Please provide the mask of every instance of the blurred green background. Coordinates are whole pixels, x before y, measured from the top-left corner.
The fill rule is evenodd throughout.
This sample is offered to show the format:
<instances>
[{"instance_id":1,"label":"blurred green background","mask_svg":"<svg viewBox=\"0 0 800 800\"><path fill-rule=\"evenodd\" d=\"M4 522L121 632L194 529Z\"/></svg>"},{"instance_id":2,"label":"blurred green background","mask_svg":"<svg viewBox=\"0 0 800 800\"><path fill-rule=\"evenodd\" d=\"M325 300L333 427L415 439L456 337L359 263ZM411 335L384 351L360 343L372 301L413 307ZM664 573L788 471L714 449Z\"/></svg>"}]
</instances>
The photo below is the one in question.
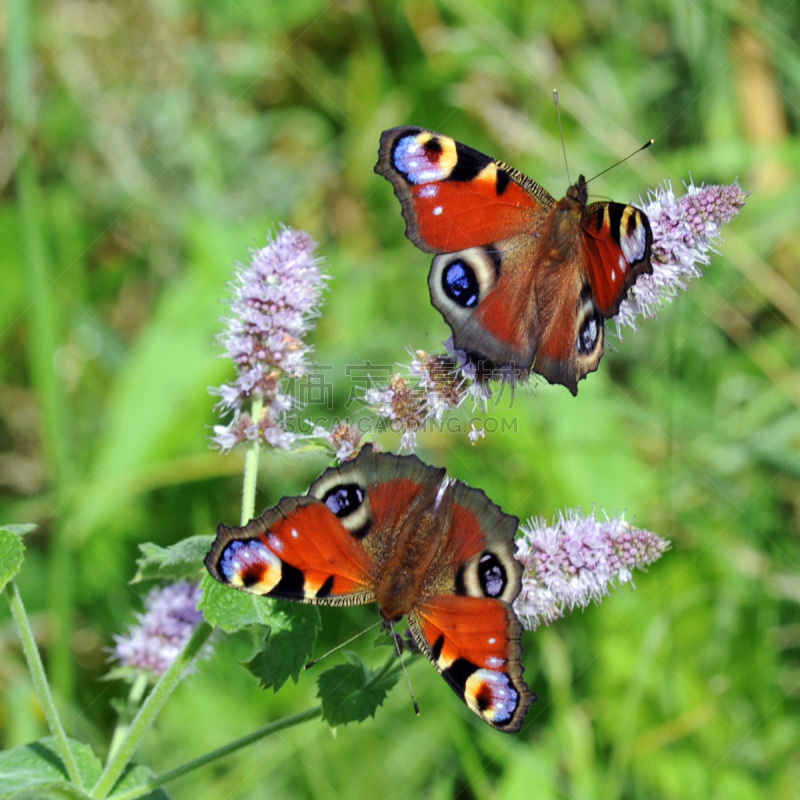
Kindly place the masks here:
<instances>
[{"instance_id":1,"label":"blurred green background","mask_svg":"<svg viewBox=\"0 0 800 800\"><path fill-rule=\"evenodd\" d=\"M318 721L282 734L168 787L176 798L695 798L800 798L800 577L799 504L800 204L796 187L800 157L800 10L794 0L677 3L414 0L182 2L138 3L10 0L0 12L4 40L0 220L2 236L0 455L2 520L39 522L20 581L70 733L105 748L123 684L103 681L112 635L130 623L146 587L128 585L140 542L170 543L238 519L241 458L212 453L206 441L215 419L207 389L232 375L213 340L232 267L279 221L307 229L319 242L333 278L314 343L334 387L332 415L349 415L350 366L408 363L407 348L438 352L449 331L427 299L428 257L409 244L392 187L372 172L381 130L409 122L441 131L519 167L560 198L567 186L551 91L558 87L571 174L593 174L653 136L656 146L591 184L594 194L628 202L662 181L740 182L752 194L703 279L608 353L574 399L565 388L538 384L495 412L514 428L470 446L464 434L423 434L418 454L485 491L510 514L551 516L563 507L618 509L674 543L661 562L603 603L524 638L527 680L539 696L520 735L502 736L471 715L425 662L410 674L422 713L415 719L406 689L399 684L375 719L332 732ZM316 701L313 670L274 696L238 666L250 642L232 636L181 686L139 754L159 772ZM0 609L0 743L8 748L42 735L44 727L4 603ZM274 455L264 458L258 507L304 490L326 464L320 455ZM375 608L323 610L322 651L375 620Z\"/></svg>"}]
</instances>

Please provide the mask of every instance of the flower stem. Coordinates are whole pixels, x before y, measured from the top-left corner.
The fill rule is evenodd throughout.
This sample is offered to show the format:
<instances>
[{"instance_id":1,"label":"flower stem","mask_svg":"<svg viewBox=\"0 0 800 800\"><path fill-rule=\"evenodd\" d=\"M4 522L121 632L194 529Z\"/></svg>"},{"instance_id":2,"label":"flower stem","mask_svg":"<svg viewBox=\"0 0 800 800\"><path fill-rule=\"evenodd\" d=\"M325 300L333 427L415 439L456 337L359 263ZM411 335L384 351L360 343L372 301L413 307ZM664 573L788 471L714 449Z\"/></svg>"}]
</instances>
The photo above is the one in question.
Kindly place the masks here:
<instances>
[{"instance_id":1,"label":"flower stem","mask_svg":"<svg viewBox=\"0 0 800 800\"><path fill-rule=\"evenodd\" d=\"M113 758L118 748L124 739L130 729L134 709L138 709L148 685L148 678L146 673L140 672L134 680L130 690L126 706L114 731L109 749L109 759Z\"/></svg>"},{"instance_id":2,"label":"flower stem","mask_svg":"<svg viewBox=\"0 0 800 800\"><path fill-rule=\"evenodd\" d=\"M67 736L55 705L41 658L17 585L13 581L8 584L9 606L19 633L20 639L33 682L51 733L55 739L70 780L77 788L82 789L83 785L77 764L69 747Z\"/></svg>"},{"instance_id":3,"label":"flower stem","mask_svg":"<svg viewBox=\"0 0 800 800\"><path fill-rule=\"evenodd\" d=\"M243 485L242 510L241 525L246 525L255 515L255 500L260 444L260 436L249 444L245 457L245 461ZM253 396L251 407L251 417L254 424L257 428L261 418L263 406L263 395L259 393Z\"/></svg>"},{"instance_id":4,"label":"flower stem","mask_svg":"<svg viewBox=\"0 0 800 800\"><path fill-rule=\"evenodd\" d=\"M126 736L110 756L102 774L90 793L90 797L102 800L108 796L127 765L143 737L182 678L187 669L212 634L214 628L205 622L201 622L181 652L155 685L131 724Z\"/></svg>"},{"instance_id":5,"label":"flower stem","mask_svg":"<svg viewBox=\"0 0 800 800\"><path fill-rule=\"evenodd\" d=\"M133 800L151 792L158 787L189 773L214 761L280 731L319 717L322 712L321 706L308 710L268 724L253 732L171 770L153 778L144 785L123 793L115 794L113 800Z\"/></svg>"}]
</instances>

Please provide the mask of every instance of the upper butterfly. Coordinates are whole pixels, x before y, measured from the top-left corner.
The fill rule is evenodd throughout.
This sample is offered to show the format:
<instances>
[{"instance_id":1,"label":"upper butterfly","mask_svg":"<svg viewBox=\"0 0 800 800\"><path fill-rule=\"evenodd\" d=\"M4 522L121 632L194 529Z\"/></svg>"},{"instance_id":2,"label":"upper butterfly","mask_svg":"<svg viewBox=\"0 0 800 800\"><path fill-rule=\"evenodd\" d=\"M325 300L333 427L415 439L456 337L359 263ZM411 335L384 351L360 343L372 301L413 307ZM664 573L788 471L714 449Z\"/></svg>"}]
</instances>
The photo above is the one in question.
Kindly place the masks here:
<instances>
[{"instance_id":1,"label":"upper butterfly","mask_svg":"<svg viewBox=\"0 0 800 800\"><path fill-rule=\"evenodd\" d=\"M468 707L486 722L501 731L518 731L534 697L523 680L521 662L521 626L511 606L520 590L522 567L514 557L514 540L518 519L506 514L481 491L445 478L445 470L428 466L415 457L375 453L368 444L354 460L325 471L310 487L307 496L284 499L244 528L219 526L216 540L204 561L208 571L220 582L254 594L318 604L347 605L377 601L385 623L391 623L406 615L414 641Z\"/></svg>"},{"instance_id":2,"label":"upper butterfly","mask_svg":"<svg viewBox=\"0 0 800 800\"><path fill-rule=\"evenodd\" d=\"M598 366L604 348L604 320L614 316L627 292L640 274L652 272L650 257L652 234L647 216L634 206L611 202L587 203L587 184L583 174L558 202L536 182L509 166L439 133L415 127L398 127L382 132L376 172L389 179L401 204L408 238L424 251L436 253L428 279L432 302L452 329L454 347L464 352L488 376L494 368L510 369L525 377L531 370L577 394L577 382Z\"/></svg>"}]
</instances>

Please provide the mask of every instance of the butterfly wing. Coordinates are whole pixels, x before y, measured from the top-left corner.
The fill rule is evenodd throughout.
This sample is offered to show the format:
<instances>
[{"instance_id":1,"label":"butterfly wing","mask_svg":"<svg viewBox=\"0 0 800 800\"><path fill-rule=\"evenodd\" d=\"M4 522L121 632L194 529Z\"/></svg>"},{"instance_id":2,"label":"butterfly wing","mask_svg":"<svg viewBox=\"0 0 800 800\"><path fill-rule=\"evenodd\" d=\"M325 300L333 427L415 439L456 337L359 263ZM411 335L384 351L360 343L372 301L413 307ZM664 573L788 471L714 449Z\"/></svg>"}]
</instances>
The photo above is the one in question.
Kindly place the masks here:
<instances>
[{"instance_id":1,"label":"butterfly wing","mask_svg":"<svg viewBox=\"0 0 800 800\"><path fill-rule=\"evenodd\" d=\"M586 207L582 220L583 244L585 252L584 269L589 281L595 305L602 316L609 319L617 314L621 303L640 274L652 274L651 256L652 232L647 215L634 206L611 202L593 203Z\"/></svg>"},{"instance_id":2,"label":"butterfly wing","mask_svg":"<svg viewBox=\"0 0 800 800\"><path fill-rule=\"evenodd\" d=\"M364 549L325 503L314 497L282 498L279 504L243 527L218 526L216 539L204 562L212 577L227 585L253 594L310 603L337 605L364 603L374 600L375 566Z\"/></svg>"},{"instance_id":3,"label":"butterfly wing","mask_svg":"<svg viewBox=\"0 0 800 800\"><path fill-rule=\"evenodd\" d=\"M406 236L425 252L452 253L476 246L499 242L524 232L535 233L537 221L556 202L543 188L516 170L451 138L426 129L405 126L383 131L376 171L390 181L400 202L407 227Z\"/></svg>"},{"instance_id":4,"label":"butterfly wing","mask_svg":"<svg viewBox=\"0 0 800 800\"><path fill-rule=\"evenodd\" d=\"M521 661L521 627L511 605L520 590L522 568L514 557L514 537L518 524L516 517L505 514L480 491L458 482L449 483L439 503L447 518L445 535L438 559L432 564L421 597L408 617L411 631L416 643L466 705L486 722L499 730L511 732L519 729L530 705L536 699L524 682Z\"/></svg>"},{"instance_id":5,"label":"butterfly wing","mask_svg":"<svg viewBox=\"0 0 800 800\"><path fill-rule=\"evenodd\" d=\"M510 606L492 598L440 596L423 604L409 617L410 629L417 644L468 708L493 727L506 732L519 730L529 707L535 698L523 680L521 662L521 626Z\"/></svg>"},{"instance_id":6,"label":"butterfly wing","mask_svg":"<svg viewBox=\"0 0 800 800\"><path fill-rule=\"evenodd\" d=\"M407 522L414 519L420 511L432 505L446 473L445 469L429 466L413 455L403 456L375 452L371 445L366 445L355 459L327 471L310 486L309 493L333 510L337 518L359 544L375 567L376 576L382 575L395 555L398 538Z\"/></svg>"}]
</instances>

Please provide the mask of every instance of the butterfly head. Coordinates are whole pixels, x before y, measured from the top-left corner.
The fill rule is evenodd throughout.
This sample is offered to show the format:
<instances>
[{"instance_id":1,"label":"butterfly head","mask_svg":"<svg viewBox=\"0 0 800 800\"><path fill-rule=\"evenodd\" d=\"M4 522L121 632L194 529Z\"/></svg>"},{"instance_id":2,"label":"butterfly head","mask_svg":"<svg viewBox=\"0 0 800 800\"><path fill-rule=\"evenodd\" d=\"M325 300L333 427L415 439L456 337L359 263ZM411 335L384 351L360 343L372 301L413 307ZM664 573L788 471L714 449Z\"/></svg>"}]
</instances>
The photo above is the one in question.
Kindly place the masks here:
<instances>
[{"instance_id":1,"label":"butterfly head","mask_svg":"<svg viewBox=\"0 0 800 800\"><path fill-rule=\"evenodd\" d=\"M567 194L565 199L569 199L579 203L581 207L585 206L588 201L588 189L587 182L584 175L580 174L578 181L567 190Z\"/></svg>"}]
</instances>

